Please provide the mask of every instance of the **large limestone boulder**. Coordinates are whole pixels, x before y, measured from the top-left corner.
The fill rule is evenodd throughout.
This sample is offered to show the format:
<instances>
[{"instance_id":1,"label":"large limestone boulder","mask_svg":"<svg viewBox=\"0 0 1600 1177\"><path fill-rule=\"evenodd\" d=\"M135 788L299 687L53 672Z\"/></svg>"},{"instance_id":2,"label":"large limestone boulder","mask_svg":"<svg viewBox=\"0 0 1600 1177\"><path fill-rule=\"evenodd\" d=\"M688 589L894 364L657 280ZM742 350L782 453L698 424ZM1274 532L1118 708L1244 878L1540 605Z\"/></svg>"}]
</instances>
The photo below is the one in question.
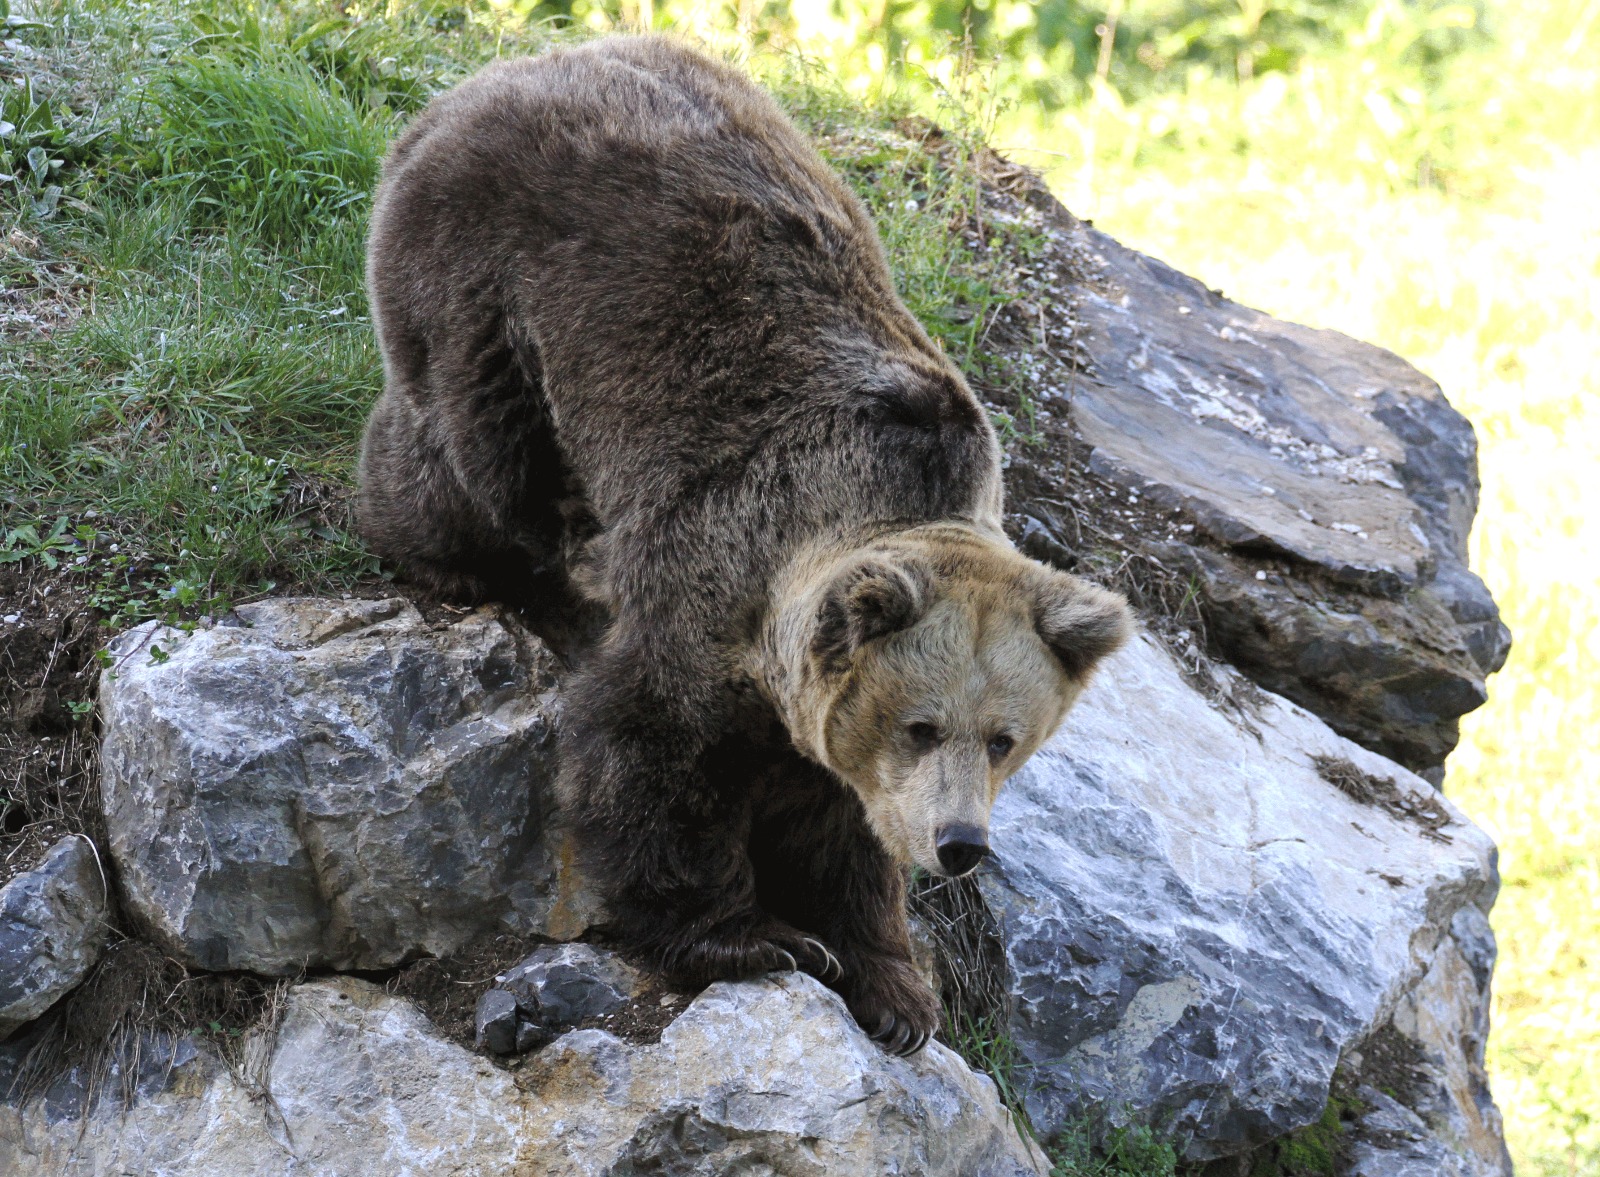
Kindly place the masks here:
<instances>
[{"instance_id":1,"label":"large limestone boulder","mask_svg":"<svg viewBox=\"0 0 1600 1177\"><path fill-rule=\"evenodd\" d=\"M632 1045L600 1030L576 1031L559 1039L519 1072L509 1072L443 1039L413 1007L362 981L342 977L293 988L280 1029L251 1042L244 1066L230 1069L205 1050L188 1050L163 1085L146 1086L128 1107L108 1097L80 1124L69 1089L24 1108L0 1103L0 1170L15 1177L137 1173L182 1177L250 1174L254 1177L346 1177L536 1173L544 1177L591 1177L635 1172L695 1176L780 1173L800 1177L878 1174L923 1177L1043 1177L1049 1166L1019 1135L992 1085L938 1043L910 1061L887 1056L864 1036L836 996L808 977L789 975L756 982L712 985L650 1045Z\"/></svg>"},{"instance_id":2,"label":"large limestone boulder","mask_svg":"<svg viewBox=\"0 0 1600 1177\"><path fill-rule=\"evenodd\" d=\"M1040 444L1012 446L1006 486L1013 531L1037 556L1073 559L1088 548L1107 546L1151 562L1146 571L1198 591L1211 648L1259 684L1312 710L1341 733L1437 780L1457 738L1458 716L1483 704L1486 676L1503 665L1511 640L1485 584L1467 567L1467 541L1478 498L1475 435L1432 380L1390 352L1336 333L1287 323L1239 304L1077 220L1039 183L1013 170L989 196L993 216L1024 219L1043 236L1044 248L1019 274L1024 297L1011 314L1012 357L1025 376Z\"/></svg>"},{"instance_id":3,"label":"large limestone boulder","mask_svg":"<svg viewBox=\"0 0 1600 1177\"><path fill-rule=\"evenodd\" d=\"M1011 971L1011 1033L1026 1060L1033 1122L1046 1134L1100 1113L1157 1126L1195 1162L1237 1154L1318 1119L1329 1100L1335 1069L1393 1021L1432 1046L1440 1089L1420 1111L1474 1175L1503 1172L1498 1119L1481 1078L1481 1043L1492 942L1484 916L1497 890L1493 843L1423 780L1342 738L1300 707L1261 693L1241 709L1219 707L1186 682L1167 652L1146 637L1111 659L1053 741L1008 785L996 808L992 836L997 858L982 880Z\"/></svg>"},{"instance_id":4,"label":"large limestone boulder","mask_svg":"<svg viewBox=\"0 0 1600 1177\"><path fill-rule=\"evenodd\" d=\"M553 659L543 645L492 610L478 610L450 624L430 625L404 600L284 600L242 606L233 620L188 632L149 622L118 637L101 681L102 795L109 840L127 908L170 954L196 968L287 974L306 968L376 969L423 954L447 955L481 933L505 928L569 936L586 925L586 900L561 890L555 872L564 848L550 830L556 697Z\"/></svg>"},{"instance_id":5,"label":"large limestone boulder","mask_svg":"<svg viewBox=\"0 0 1600 1177\"><path fill-rule=\"evenodd\" d=\"M0 1041L41 1014L80 983L102 953L109 930L106 889L100 865L88 838L74 835L57 841L36 868L18 875L0 889Z\"/></svg>"}]
</instances>

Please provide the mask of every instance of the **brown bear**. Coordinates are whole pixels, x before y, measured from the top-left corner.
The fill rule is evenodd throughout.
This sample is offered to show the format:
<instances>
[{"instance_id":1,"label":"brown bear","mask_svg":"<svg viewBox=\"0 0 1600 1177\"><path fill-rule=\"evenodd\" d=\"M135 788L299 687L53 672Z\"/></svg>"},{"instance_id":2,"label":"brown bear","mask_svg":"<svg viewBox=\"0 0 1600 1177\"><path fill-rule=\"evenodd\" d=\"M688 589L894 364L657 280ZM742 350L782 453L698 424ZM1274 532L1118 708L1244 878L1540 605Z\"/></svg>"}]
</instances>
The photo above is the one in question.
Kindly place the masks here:
<instances>
[{"instance_id":1,"label":"brown bear","mask_svg":"<svg viewBox=\"0 0 1600 1177\"><path fill-rule=\"evenodd\" d=\"M664 37L617 37L494 65L428 105L386 159L371 226L369 283L387 381L366 432L360 472L360 526L374 549L438 593L461 600L500 598L528 608L572 659L562 738L561 794L623 945L680 984L802 968L834 986L867 1032L894 1051L917 1051L937 1027L939 1005L911 963L904 905L906 867L960 876L986 855L988 814L1000 786L1054 730L1096 662L1125 639L1129 616L1119 597L1018 555L1001 530L1000 452L989 419L957 370L900 302L869 216L767 95L736 71Z\"/></svg>"}]
</instances>

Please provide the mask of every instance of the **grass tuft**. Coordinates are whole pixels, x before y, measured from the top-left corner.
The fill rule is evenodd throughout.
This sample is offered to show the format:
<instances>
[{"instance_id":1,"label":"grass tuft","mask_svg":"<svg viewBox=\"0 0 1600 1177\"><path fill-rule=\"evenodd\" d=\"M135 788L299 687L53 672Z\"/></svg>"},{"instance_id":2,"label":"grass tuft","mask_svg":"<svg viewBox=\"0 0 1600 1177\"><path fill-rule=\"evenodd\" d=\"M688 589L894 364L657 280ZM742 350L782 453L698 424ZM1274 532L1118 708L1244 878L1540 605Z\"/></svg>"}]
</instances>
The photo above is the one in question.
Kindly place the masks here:
<instances>
[{"instance_id":1,"label":"grass tuft","mask_svg":"<svg viewBox=\"0 0 1600 1177\"><path fill-rule=\"evenodd\" d=\"M163 75L151 87L148 98L160 117L140 166L192 213L197 221L247 230L278 243L289 243L325 231L327 224L360 214L369 200L390 130L389 121L356 108L341 88L288 54L266 52L241 58L211 55L194 58Z\"/></svg>"}]
</instances>

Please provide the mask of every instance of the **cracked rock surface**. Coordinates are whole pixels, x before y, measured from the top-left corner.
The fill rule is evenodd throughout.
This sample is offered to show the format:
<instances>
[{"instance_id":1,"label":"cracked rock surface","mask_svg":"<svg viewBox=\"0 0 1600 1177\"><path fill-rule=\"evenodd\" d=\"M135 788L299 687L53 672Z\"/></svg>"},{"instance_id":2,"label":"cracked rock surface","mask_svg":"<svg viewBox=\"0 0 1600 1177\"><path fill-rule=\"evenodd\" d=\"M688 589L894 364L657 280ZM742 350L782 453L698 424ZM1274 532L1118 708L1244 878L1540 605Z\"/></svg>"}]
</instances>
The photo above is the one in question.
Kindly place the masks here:
<instances>
[{"instance_id":1,"label":"cracked rock surface","mask_svg":"<svg viewBox=\"0 0 1600 1177\"><path fill-rule=\"evenodd\" d=\"M1474 1063L1459 1038L1485 1015L1487 998L1452 938L1452 927L1470 928L1481 950L1497 885L1493 843L1424 781L1340 737L1294 704L1262 694L1246 711L1221 711L1183 680L1168 654L1147 638L1111 658L1059 733L1002 792L991 831L997 859L981 883L998 921L1011 974L1011 1033L1027 1061L1034 1123L1048 1134L1098 1108L1165 1128L1192 1161L1235 1155L1320 1117L1338 1063L1393 1017L1426 1022L1444 1087L1468 1090ZM1496 1153L1500 1124L1485 1090L1446 1143L1461 1154ZM1318 763L1342 764L1336 785ZM1443 1126L1452 1114L1441 1104L1434 1119Z\"/></svg>"},{"instance_id":2,"label":"cracked rock surface","mask_svg":"<svg viewBox=\"0 0 1600 1177\"><path fill-rule=\"evenodd\" d=\"M441 1038L410 1004L352 977L295 986L278 1032L250 1042L246 1064L236 1074L204 1049L188 1051L162 1087L146 1088L129 1108L103 1100L82 1132L71 1100L0 1107L0 1170L18 1177L132 1173L185 1177L250 1174L254 1177L367 1177L372 1174L537 1174L564 1177L655 1173L700 1177L781 1173L798 1177L868 1174L910 1177L1044 1177L1049 1165L1018 1135L993 1086L938 1043L909 1061L885 1055L857 1028L838 997L807 976L788 975L708 988L668 1027L656 1045L634 1046L600 1030L580 1030L561 1037L515 1075Z\"/></svg>"},{"instance_id":3,"label":"cracked rock surface","mask_svg":"<svg viewBox=\"0 0 1600 1177\"><path fill-rule=\"evenodd\" d=\"M549 832L556 708L554 661L543 645L486 608L448 624L430 625L404 600L279 600L239 607L236 622L185 632L148 622L116 639L100 690L104 814L126 906L168 952L195 968L286 974L305 968L377 969L423 954L446 955L482 932L508 929L569 936L586 926L586 900L562 889L555 873L564 848Z\"/></svg>"}]
</instances>

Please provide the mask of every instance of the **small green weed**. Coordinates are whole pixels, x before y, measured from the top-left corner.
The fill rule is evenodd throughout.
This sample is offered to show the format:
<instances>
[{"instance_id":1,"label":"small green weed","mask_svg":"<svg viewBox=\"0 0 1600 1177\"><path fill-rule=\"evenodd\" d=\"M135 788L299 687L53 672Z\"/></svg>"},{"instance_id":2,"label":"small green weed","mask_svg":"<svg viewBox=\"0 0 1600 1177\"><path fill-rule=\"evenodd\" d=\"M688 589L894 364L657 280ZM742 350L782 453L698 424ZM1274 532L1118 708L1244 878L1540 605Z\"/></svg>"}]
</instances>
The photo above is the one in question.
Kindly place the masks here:
<instances>
[{"instance_id":1,"label":"small green weed","mask_svg":"<svg viewBox=\"0 0 1600 1177\"><path fill-rule=\"evenodd\" d=\"M28 558L37 558L52 570L59 566L61 555L77 551L84 541L84 537L76 532L68 532L69 520L65 515L58 517L50 528L41 535L41 524L29 523L12 528L0 540L0 564L16 563ZM93 528L87 528L88 539L93 540Z\"/></svg>"},{"instance_id":2,"label":"small green weed","mask_svg":"<svg viewBox=\"0 0 1600 1177\"><path fill-rule=\"evenodd\" d=\"M1160 1139L1156 1132L1146 1126L1112 1127L1102 1133L1103 1145L1096 1147L1086 1125L1079 1125L1062 1132L1048 1152L1052 1162L1051 1177L1174 1177L1177 1172L1177 1154L1172 1145Z\"/></svg>"},{"instance_id":3,"label":"small green weed","mask_svg":"<svg viewBox=\"0 0 1600 1177\"><path fill-rule=\"evenodd\" d=\"M21 85L0 87L0 184L10 189L17 212L41 221L53 219L62 205L90 212L91 207L78 197L67 195L65 185L72 171L89 161L110 128L96 127L92 118L78 115L65 106L58 108L38 93L34 79L24 78Z\"/></svg>"},{"instance_id":4,"label":"small green weed","mask_svg":"<svg viewBox=\"0 0 1600 1177\"><path fill-rule=\"evenodd\" d=\"M1363 1104L1353 1096L1336 1095L1330 1099L1319 1120L1268 1144L1257 1151L1252 1160L1250 1177L1334 1177L1343 1142L1345 1116L1359 1111Z\"/></svg>"}]
</instances>

